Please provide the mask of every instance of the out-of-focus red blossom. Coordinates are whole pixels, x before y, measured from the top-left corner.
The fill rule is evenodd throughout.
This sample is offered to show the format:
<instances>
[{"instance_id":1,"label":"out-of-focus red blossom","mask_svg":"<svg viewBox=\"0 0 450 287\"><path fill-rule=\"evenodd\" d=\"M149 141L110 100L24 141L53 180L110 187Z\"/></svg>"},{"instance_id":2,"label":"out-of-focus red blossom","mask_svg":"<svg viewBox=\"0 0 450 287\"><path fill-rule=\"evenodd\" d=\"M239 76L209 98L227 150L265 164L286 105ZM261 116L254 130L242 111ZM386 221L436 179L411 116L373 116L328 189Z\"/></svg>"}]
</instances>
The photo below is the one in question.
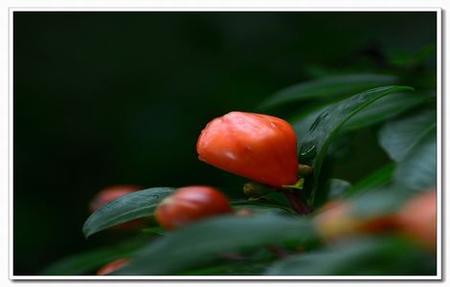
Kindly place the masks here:
<instances>
[{"instance_id":1,"label":"out-of-focus red blossom","mask_svg":"<svg viewBox=\"0 0 450 287\"><path fill-rule=\"evenodd\" d=\"M136 185L113 185L105 188L95 195L89 206L90 211L91 213L110 202L111 202L127 194L138 191L142 188ZM136 219L113 227L116 231L117 229L124 230L130 230L138 228L144 226L144 221L141 219Z\"/></svg>"},{"instance_id":2,"label":"out-of-focus red blossom","mask_svg":"<svg viewBox=\"0 0 450 287\"><path fill-rule=\"evenodd\" d=\"M336 200L328 203L321 209L314 219L316 228L321 236L325 241L332 241L344 237L364 233L378 233L388 231L396 227L395 214L389 214L381 216L362 218L356 216L352 214L352 208L351 203L343 200Z\"/></svg>"},{"instance_id":3,"label":"out-of-focus red blossom","mask_svg":"<svg viewBox=\"0 0 450 287\"><path fill-rule=\"evenodd\" d=\"M209 164L224 170L273 187L296 184L298 167L296 133L289 123L279 118L270 115L242 112L231 112L223 116L214 119L202 130L197 143L197 151L199 155L199 159Z\"/></svg>"},{"instance_id":4,"label":"out-of-focus red blossom","mask_svg":"<svg viewBox=\"0 0 450 287\"><path fill-rule=\"evenodd\" d=\"M119 258L121 259L118 259L109 263L102 267L97 271L97 275L107 275L116 271L128 264L129 260L124 258Z\"/></svg>"},{"instance_id":5,"label":"out-of-focus red blossom","mask_svg":"<svg viewBox=\"0 0 450 287\"><path fill-rule=\"evenodd\" d=\"M178 188L174 194L164 199L158 206L155 212L155 216L160 225L169 230L174 229L192 222L217 215L228 213L232 210L229 202L223 193L216 189L208 186L187 186L189 187Z\"/></svg>"},{"instance_id":6,"label":"out-of-focus red blossom","mask_svg":"<svg viewBox=\"0 0 450 287\"><path fill-rule=\"evenodd\" d=\"M425 247L432 250L436 249L436 232L437 227L436 216L436 193L435 189L433 189L422 193L410 199L398 214L398 220L401 230L410 238Z\"/></svg>"}]
</instances>

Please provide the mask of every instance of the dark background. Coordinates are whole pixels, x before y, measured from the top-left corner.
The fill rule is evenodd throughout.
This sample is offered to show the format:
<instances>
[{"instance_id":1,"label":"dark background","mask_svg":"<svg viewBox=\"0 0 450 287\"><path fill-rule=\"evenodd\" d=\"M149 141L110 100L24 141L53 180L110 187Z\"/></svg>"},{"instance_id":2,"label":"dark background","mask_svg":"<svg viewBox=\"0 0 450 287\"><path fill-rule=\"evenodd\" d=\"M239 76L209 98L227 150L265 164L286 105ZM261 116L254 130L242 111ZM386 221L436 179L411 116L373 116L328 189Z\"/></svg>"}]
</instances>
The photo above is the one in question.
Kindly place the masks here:
<instances>
[{"instance_id":1,"label":"dark background","mask_svg":"<svg viewBox=\"0 0 450 287\"><path fill-rule=\"evenodd\" d=\"M85 241L80 229L88 214L88 202L101 188L116 184L137 184L144 187L207 184L221 186L235 186L243 180L197 161L195 142L202 128L212 118L232 110L252 111L264 98L289 85L330 74L373 72L392 72L391 64L396 61L407 61L409 55L419 52L435 42L435 13L161 13L43 13L15 12L14 17L14 274L19 275L36 274L50 263L65 256L92 248L111 239L104 234ZM349 170L343 170L341 177L351 181L358 177Z\"/></svg>"}]
</instances>

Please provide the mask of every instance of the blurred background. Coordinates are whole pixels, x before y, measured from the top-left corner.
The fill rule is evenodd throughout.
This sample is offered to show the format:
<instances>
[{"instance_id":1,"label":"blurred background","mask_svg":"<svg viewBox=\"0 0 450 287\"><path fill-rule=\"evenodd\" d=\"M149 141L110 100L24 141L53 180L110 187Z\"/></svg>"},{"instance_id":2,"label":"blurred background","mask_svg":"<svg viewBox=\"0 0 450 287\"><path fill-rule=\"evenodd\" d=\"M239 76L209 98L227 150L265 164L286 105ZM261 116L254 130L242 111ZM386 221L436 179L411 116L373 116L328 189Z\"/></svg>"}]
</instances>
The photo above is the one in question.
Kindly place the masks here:
<instances>
[{"instance_id":1,"label":"blurred background","mask_svg":"<svg viewBox=\"0 0 450 287\"><path fill-rule=\"evenodd\" d=\"M421 73L435 64L433 56L424 66L413 65L418 54L433 48L436 38L435 14L431 12L389 13L332 13L328 12L288 13L143 13L62 13L14 12L14 273L19 276L36 274L49 264L63 257L104 244L112 240L106 234L85 240L80 229L89 214L88 203L98 191L110 185L133 184L144 187L207 184L219 186L238 186L243 180L202 163L197 159L195 144L200 131L209 120L232 110L251 111L263 100L279 90L291 85L323 76L350 73L395 73L395 69L409 69L415 73ZM356 173L351 168L341 169L341 178L353 180L366 171L358 169ZM366 160L372 164L385 160L386 156L380 152ZM404 83L418 86L423 77L415 77L415 83ZM371 136L365 135L361 137L362 144Z\"/></svg>"}]
</instances>

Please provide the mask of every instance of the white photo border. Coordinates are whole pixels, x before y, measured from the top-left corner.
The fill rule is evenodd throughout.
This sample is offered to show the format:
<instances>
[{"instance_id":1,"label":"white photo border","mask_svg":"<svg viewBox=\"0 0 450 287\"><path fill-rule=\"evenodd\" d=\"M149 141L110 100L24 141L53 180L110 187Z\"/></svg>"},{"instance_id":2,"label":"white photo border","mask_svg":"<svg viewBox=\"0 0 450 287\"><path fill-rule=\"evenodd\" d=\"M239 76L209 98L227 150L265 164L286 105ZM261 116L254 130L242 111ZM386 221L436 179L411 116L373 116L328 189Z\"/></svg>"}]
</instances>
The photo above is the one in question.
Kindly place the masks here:
<instances>
[{"instance_id":1,"label":"white photo border","mask_svg":"<svg viewBox=\"0 0 450 287\"><path fill-rule=\"evenodd\" d=\"M338 7L334 8L266 7L216 7L163 7L141 8L110 8L106 7L98 8L91 7L87 8L45 7L9 7L9 36L9 56L8 67L9 71L8 88L9 93L8 102L8 135L9 151L8 162L9 172L8 176L9 200L8 212L9 230L9 252L8 256L9 262L9 279L13 281L68 281L72 280L79 281L121 281L125 280L134 281L140 280L157 281L217 281L221 280L226 281L336 281L344 280L359 281L400 281L404 280L413 281L438 281L443 280L442 272L443 252L442 242L443 236L443 198L442 191L444 180L442 176L442 159L444 155L442 143L444 143L443 132L443 121L442 114L444 109L443 102L443 57L442 53L444 46L442 40L443 12L441 8L432 7L428 8L344 8ZM231 12L235 11L254 12L357 12L436 12L436 42L437 52L436 56L437 116L437 239L436 275L424 276L290 276L267 276L263 275L253 276L212 276L206 275L198 276L90 276L81 275L77 276L64 276L14 275L13 270L13 187L13 106L13 24L14 12L32 12L157 12L192 12L196 11L205 12Z\"/></svg>"}]
</instances>

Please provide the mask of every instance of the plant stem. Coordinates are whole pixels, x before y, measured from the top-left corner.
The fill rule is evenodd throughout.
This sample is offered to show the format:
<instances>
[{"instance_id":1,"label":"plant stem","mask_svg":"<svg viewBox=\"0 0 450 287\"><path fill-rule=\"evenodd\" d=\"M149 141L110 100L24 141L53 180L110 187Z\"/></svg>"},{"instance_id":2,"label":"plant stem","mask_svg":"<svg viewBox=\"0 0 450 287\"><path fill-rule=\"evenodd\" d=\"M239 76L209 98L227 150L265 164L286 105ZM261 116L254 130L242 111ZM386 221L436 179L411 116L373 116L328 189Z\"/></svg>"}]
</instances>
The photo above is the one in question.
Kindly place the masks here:
<instances>
[{"instance_id":1,"label":"plant stem","mask_svg":"<svg viewBox=\"0 0 450 287\"><path fill-rule=\"evenodd\" d=\"M300 215L305 215L310 213L311 209L302 201L297 192L287 191L282 191L288 200L293 210L299 214Z\"/></svg>"}]
</instances>

